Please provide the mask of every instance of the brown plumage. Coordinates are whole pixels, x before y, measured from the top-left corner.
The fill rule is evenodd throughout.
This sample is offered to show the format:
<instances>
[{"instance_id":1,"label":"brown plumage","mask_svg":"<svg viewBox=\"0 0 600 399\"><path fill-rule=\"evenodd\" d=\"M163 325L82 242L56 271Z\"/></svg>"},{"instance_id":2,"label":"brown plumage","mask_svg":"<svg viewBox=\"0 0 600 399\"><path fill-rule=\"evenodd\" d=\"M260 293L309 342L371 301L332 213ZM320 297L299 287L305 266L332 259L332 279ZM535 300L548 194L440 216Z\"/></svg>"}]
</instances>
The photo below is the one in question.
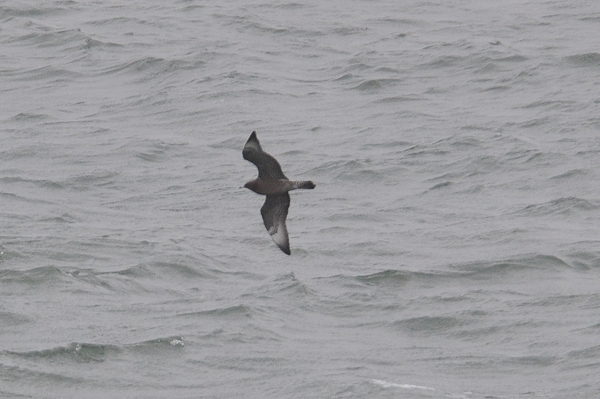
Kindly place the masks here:
<instances>
[{"instance_id":1,"label":"brown plumage","mask_svg":"<svg viewBox=\"0 0 600 399\"><path fill-rule=\"evenodd\" d=\"M261 213L265 227L278 247L285 253L290 255L289 239L286 224L286 219L290 203L290 198L288 192L295 189L313 189L316 185L311 181L290 181L283 173L280 165L274 157L263 151L257 138L254 130L242 150L243 158L255 164L259 173L258 178L248 182L243 186L258 194L266 195L266 199L261 209Z\"/></svg>"}]
</instances>

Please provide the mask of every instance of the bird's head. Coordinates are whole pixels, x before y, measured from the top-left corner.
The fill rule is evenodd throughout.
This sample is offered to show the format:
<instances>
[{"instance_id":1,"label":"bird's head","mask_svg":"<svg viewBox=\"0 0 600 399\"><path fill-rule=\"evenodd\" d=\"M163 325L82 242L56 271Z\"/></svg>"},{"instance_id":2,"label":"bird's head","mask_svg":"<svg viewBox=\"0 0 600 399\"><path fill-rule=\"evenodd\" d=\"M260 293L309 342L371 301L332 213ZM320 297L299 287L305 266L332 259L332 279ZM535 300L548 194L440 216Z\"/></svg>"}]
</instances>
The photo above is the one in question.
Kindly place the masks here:
<instances>
[{"instance_id":1,"label":"bird's head","mask_svg":"<svg viewBox=\"0 0 600 399\"><path fill-rule=\"evenodd\" d=\"M258 182L255 178L255 180L247 181L249 182L245 183L244 188L247 188L253 191L256 191L258 187Z\"/></svg>"}]
</instances>

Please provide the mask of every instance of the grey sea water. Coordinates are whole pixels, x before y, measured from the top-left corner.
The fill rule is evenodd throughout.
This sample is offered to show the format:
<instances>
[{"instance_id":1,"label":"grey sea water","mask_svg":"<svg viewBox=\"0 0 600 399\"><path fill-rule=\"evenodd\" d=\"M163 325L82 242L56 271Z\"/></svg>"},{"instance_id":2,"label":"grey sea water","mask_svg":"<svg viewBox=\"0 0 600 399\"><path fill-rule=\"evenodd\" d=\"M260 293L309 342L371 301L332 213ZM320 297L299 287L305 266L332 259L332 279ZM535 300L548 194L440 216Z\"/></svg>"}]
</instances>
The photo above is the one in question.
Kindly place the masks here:
<instances>
[{"instance_id":1,"label":"grey sea water","mask_svg":"<svg viewBox=\"0 0 600 399\"><path fill-rule=\"evenodd\" d=\"M518 1L246 1L6 1L0 7L0 398L596 398L600 397L600 9L598 2ZM264 149L278 159L289 178L314 180L316 190L293 192L288 220L292 254L286 257L270 239L259 216L263 198L239 187L256 175L255 167L242 159L241 150L251 131L256 129Z\"/></svg>"}]
</instances>

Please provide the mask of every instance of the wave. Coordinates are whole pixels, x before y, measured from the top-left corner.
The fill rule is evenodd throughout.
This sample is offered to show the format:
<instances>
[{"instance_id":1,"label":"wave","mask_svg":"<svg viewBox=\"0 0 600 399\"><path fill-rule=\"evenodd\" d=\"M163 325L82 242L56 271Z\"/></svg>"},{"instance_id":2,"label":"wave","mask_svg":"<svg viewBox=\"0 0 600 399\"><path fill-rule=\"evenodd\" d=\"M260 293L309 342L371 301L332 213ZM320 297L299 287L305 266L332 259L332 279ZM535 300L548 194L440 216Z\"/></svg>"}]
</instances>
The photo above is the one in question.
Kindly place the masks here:
<instances>
[{"instance_id":1,"label":"wave","mask_svg":"<svg viewBox=\"0 0 600 399\"><path fill-rule=\"evenodd\" d=\"M30 5L26 3L14 2L7 3L9 4L3 3L0 7L0 16L5 19L9 19L13 17L37 17L49 14L53 14L68 10L68 7L59 6L59 3L33 3Z\"/></svg>"},{"instance_id":2,"label":"wave","mask_svg":"<svg viewBox=\"0 0 600 399\"><path fill-rule=\"evenodd\" d=\"M575 178L580 178L589 174L588 170L586 169L581 169L575 168L577 169L572 169L566 172L551 177L550 179L555 180L559 180Z\"/></svg>"},{"instance_id":3,"label":"wave","mask_svg":"<svg viewBox=\"0 0 600 399\"><path fill-rule=\"evenodd\" d=\"M570 56L565 57L565 61L569 64L580 67L596 67L600 66L600 53L594 52L590 53L577 54Z\"/></svg>"},{"instance_id":4,"label":"wave","mask_svg":"<svg viewBox=\"0 0 600 399\"><path fill-rule=\"evenodd\" d=\"M386 270L368 275L357 276L356 279L358 281L370 285L387 284L391 284L395 285L402 284L406 283L412 279L422 277L427 275L427 273L413 272L409 271L393 270Z\"/></svg>"},{"instance_id":5,"label":"wave","mask_svg":"<svg viewBox=\"0 0 600 399\"><path fill-rule=\"evenodd\" d=\"M20 204L24 203L43 204L53 204L53 202L48 201L44 199L37 199L29 198L19 195L11 193L1 192L0 193L0 197L6 200L14 201ZM53 183L47 181L43 184L49 183L47 184L51 184ZM11 217L15 217L14 213Z\"/></svg>"},{"instance_id":6,"label":"wave","mask_svg":"<svg viewBox=\"0 0 600 399\"><path fill-rule=\"evenodd\" d=\"M43 266L25 270L9 270L11 269L0 270L0 284L12 285L17 284L22 284L32 286L43 284L47 284L51 282L56 282L63 281L68 278L68 275L59 268L54 266Z\"/></svg>"},{"instance_id":7,"label":"wave","mask_svg":"<svg viewBox=\"0 0 600 399\"><path fill-rule=\"evenodd\" d=\"M177 317L190 317L190 316L226 318L230 318L237 319L241 316L248 318L252 316L253 311L251 307L244 305L233 305L235 306L220 307L212 309L200 311L185 313L178 314Z\"/></svg>"},{"instance_id":8,"label":"wave","mask_svg":"<svg viewBox=\"0 0 600 399\"><path fill-rule=\"evenodd\" d=\"M48 114L28 112L21 112L5 120L7 122L15 122L20 123L29 122L38 123L42 121L50 120L52 119ZM3 151L4 154L8 153L9 159L13 159L12 156L13 153L19 153L23 151L11 150L9 151ZM32 155L28 153L22 156L29 156Z\"/></svg>"},{"instance_id":9,"label":"wave","mask_svg":"<svg viewBox=\"0 0 600 399\"><path fill-rule=\"evenodd\" d=\"M43 359L53 361L59 360L61 361L82 362L82 363L103 361L108 357L114 354L120 353L121 349L117 346L113 345L104 345L85 343L71 343L71 344L50 349L39 350L20 352L6 351L3 353L16 357L31 359Z\"/></svg>"},{"instance_id":10,"label":"wave","mask_svg":"<svg viewBox=\"0 0 600 399\"><path fill-rule=\"evenodd\" d=\"M380 79L366 79L361 82L357 85L353 86L352 89L367 93L374 93L378 92L383 89L392 87L400 81L399 79L382 78ZM381 100L377 100L378 103Z\"/></svg>"},{"instance_id":11,"label":"wave","mask_svg":"<svg viewBox=\"0 0 600 399\"><path fill-rule=\"evenodd\" d=\"M552 215L569 215L575 212L588 212L600 209L600 202L589 200L577 197L571 196L569 197L564 197L556 199L543 203L529 205L516 212L519 214L529 216Z\"/></svg>"},{"instance_id":12,"label":"wave","mask_svg":"<svg viewBox=\"0 0 600 399\"><path fill-rule=\"evenodd\" d=\"M203 255L189 256L191 255L176 255L174 256L169 256L164 260L157 260L139 264L119 270L107 272L98 272L98 274L128 276L135 278L172 278L176 280L182 280L191 281L196 280L215 279L218 275L229 274L220 269L218 261L209 256Z\"/></svg>"},{"instance_id":13,"label":"wave","mask_svg":"<svg viewBox=\"0 0 600 399\"><path fill-rule=\"evenodd\" d=\"M98 72L101 75L124 74L131 74L136 76L136 82L140 83L158 78L161 80L167 79L169 75L179 70L192 69L199 66L198 62L190 62L178 59L169 60L157 57L146 57L134 60L107 67Z\"/></svg>"},{"instance_id":14,"label":"wave","mask_svg":"<svg viewBox=\"0 0 600 399\"><path fill-rule=\"evenodd\" d=\"M180 348L185 346L184 338L180 336L163 337L135 343L121 345L111 344L102 344L73 342L65 346L60 346L49 349L36 350L30 351L4 351L0 353L9 356L33 360L44 360L52 362L58 361L62 362L81 363L103 362L111 358L114 358L127 351L144 352L151 350L168 350Z\"/></svg>"},{"instance_id":15,"label":"wave","mask_svg":"<svg viewBox=\"0 0 600 399\"><path fill-rule=\"evenodd\" d=\"M367 182L382 181L389 177L387 175L380 165L367 159L355 159L348 161L344 160L332 161L326 162L306 172L307 174L326 175L333 176L333 180L337 180L351 182L357 184L363 181Z\"/></svg>"},{"instance_id":16,"label":"wave","mask_svg":"<svg viewBox=\"0 0 600 399\"><path fill-rule=\"evenodd\" d=\"M183 291L187 290L188 285L181 286L181 282L185 281L192 284L196 280L203 281L208 278L213 279L218 270L202 268L194 264L185 265L185 261L158 262L147 264L142 264L115 271L100 271L89 268L50 265L21 270L15 269L8 269L0 270L0 285L11 291L21 291L25 289L48 289L59 286L72 293L122 293L146 295L151 293L164 292L168 286L177 286ZM167 283L157 286L156 281L163 281L169 279L173 280L173 285ZM60 257L74 257L76 262L79 258L76 254L66 253ZM7 257L11 257L10 251Z\"/></svg>"},{"instance_id":17,"label":"wave","mask_svg":"<svg viewBox=\"0 0 600 399\"><path fill-rule=\"evenodd\" d=\"M242 294L242 297L277 297L283 295L287 297L292 296L304 297L308 295L314 295L314 292L303 282L296 278L295 274L292 272L279 275L262 282L257 286L252 287L250 291L247 293Z\"/></svg>"},{"instance_id":18,"label":"wave","mask_svg":"<svg viewBox=\"0 0 600 399\"><path fill-rule=\"evenodd\" d=\"M555 255L537 254L531 254L525 256L493 262L474 262L466 264L451 266L457 273L452 275L460 278L481 279L494 279L500 277L504 277L508 278L520 276L527 273L535 273L542 272L546 275L553 272L559 273L565 270L570 270L575 268L568 261Z\"/></svg>"},{"instance_id":19,"label":"wave","mask_svg":"<svg viewBox=\"0 0 600 399\"><path fill-rule=\"evenodd\" d=\"M31 318L23 315L18 314L11 312L0 311L0 323L3 327L24 324L31 322Z\"/></svg>"},{"instance_id":20,"label":"wave","mask_svg":"<svg viewBox=\"0 0 600 399\"><path fill-rule=\"evenodd\" d=\"M67 179L62 182L63 186L79 190L84 190L93 187L114 186L121 173L105 170L99 170L91 173L77 175Z\"/></svg>"},{"instance_id":21,"label":"wave","mask_svg":"<svg viewBox=\"0 0 600 399\"><path fill-rule=\"evenodd\" d=\"M2 372L2 380L9 382L17 381L21 384L25 384L33 387L38 384L42 384L46 386L59 386L64 384L71 385L80 385L89 382L84 378L68 376L59 371L55 372L45 372L36 369L38 367L16 366L0 364ZM32 398L39 397L39 391L32 395L24 394L18 394L14 392L6 392L2 390L3 386L0 390L0 398Z\"/></svg>"},{"instance_id":22,"label":"wave","mask_svg":"<svg viewBox=\"0 0 600 399\"><path fill-rule=\"evenodd\" d=\"M393 326L398 327L409 332L414 333L441 332L447 335L452 328L465 324L465 321L459 318L444 316L420 316L422 317L417 317L400 320L392 323Z\"/></svg>"},{"instance_id":23,"label":"wave","mask_svg":"<svg viewBox=\"0 0 600 399\"><path fill-rule=\"evenodd\" d=\"M600 254L586 253L571 253L562 257L542 254L532 254L510 259L491 261L478 261L461 264L451 264L446 267L450 270L428 272L390 269L377 272L372 274L355 276L355 280L365 285L383 285L398 286L413 283L441 284L448 281L460 279L483 280L495 280L499 278L522 278L524 274L543 272L544 274L553 273L559 273L565 270L584 270L600 266Z\"/></svg>"},{"instance_id":24,"label":"wave","mask_svg":"<svg viewBox=\"0 0 600 399\"><path fill-rule=\"evenodd\" d=\"M82 47L88 37L79 28L71 29L66 29L43 24L30 22L27 26L27 33L13 36L6 43L14 44L16 43L22 46L34 46L39 48L56 47L68 50L78 46Z\"/></svg>"},{"instance_id":25,"label":"wave","mask_svg":"<svg viewBox=\"0 0 600 399\"><path fill-rule=\"evenodd\" d=\"M385 381L384 380L372 379L371 382L375 384L379 385L385 388L400 388L410 390L416 390L435 391L436 389L432 387L424 386L409 384L401 384Z\"/></svg>"},{"instance_id":26,"label":"wave","mask_svg":"<svg viewBox=\"0 0 600 399\"><path fill-rule=\"evenodd\" d=\"M159 338L153 339L137 343L129 344L123 346L123 349L129 351L142 352L144 353L160 351L161 352L168 351L177 350L185 346L185 339L180 336L169 336L171 337Z\"/></svg>"},{"instance_id":27,"label":"wave","mask_svg":"<svg viewBox=\"0 0 600 399\"><path fill-rule=\"evenodd\" d=\"M593 345L587 347L583 349L571 351L566 354L569 359L582 360L588 360L596 366L600 365L599 358L600 360L600 345ZM586 367L590 367L590 364L587 364Z\"/></svg>"}]
</instances>

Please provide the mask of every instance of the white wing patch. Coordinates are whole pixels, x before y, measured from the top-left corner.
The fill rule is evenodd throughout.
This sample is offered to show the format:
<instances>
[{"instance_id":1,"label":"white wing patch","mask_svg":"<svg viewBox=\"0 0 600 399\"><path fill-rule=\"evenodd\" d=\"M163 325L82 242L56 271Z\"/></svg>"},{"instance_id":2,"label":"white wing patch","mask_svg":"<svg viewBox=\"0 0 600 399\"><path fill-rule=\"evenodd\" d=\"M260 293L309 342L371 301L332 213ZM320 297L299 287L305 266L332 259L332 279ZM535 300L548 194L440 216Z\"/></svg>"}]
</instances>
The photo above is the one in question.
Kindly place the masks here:
<instances>
[{"instance_id":1,"label":"white wing patch","mask_svg":"<svg viewBox=\"0 0 600 399\"><path fill-rule=\"evenodd\" d=\"M285 223L290 200L288 193L283 193L285 194L268 196L267 197L264 204L261 209L261 213L265 227L273 240L282 251L290 256L289 241L287 230Z\"/></svg>"},{"instance_id":2,"label":"white wing patch","mask_svg":"<svg viewBox=\"0 0 600 399\"><path fill-rule=\"evenodd\" d=\"M289 241L287 232L286 227L284 223L280 223L277 225L270 228L269 233L274 242L281 248L285 248L289 246Z\"/></svg>"},{"instance_id":3,"label":"white wing patch","mask_svg":"<svg viewBox=\"0 0 600 399\"><path fill-rule=\"evenodd\" d=\"M253 140L250 140L245 144L244 149L252 149L257 151L262 152L262 148L261 148L259 143L258 142Z\"/></svg>"}]
</instances>

